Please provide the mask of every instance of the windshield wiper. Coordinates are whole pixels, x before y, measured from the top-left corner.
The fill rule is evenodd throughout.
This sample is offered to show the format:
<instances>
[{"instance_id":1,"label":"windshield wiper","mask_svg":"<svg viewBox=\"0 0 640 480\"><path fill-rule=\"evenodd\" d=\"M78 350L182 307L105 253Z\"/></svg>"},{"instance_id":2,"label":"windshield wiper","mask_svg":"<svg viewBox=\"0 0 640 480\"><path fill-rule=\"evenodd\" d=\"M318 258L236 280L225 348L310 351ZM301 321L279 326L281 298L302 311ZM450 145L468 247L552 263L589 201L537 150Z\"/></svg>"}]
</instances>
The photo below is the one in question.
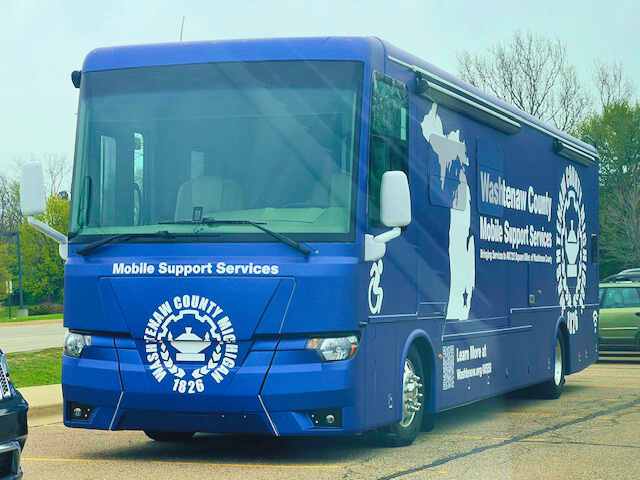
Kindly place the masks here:
<instances>
[{"instance_id":1,"label":"windshield wiper","mask_svg":"<svg viewBox=\"0 0 640 480\"><path fill-rule=\"evenodd\" d=\"M301 253L306 257L313 253L318 254L318 251L312 249L307 246L296 241L286 236L276 232L264 226L264 222L256 222L248 220L217 220L211 217L205 217L200 220L186 220L167 222L159 222L162 224L192 224L212 226L223 225L250 225L261 230L281 242L295 249Z\"/></svg>"},{"instance_id":2,"label":"windshield wiper","mask_svg":"<svg viewBox=\"0 0 640 480\"><path fill-rule=\"evenodd\" d=\"M103 245L118 240L124 241L136 238L149 238L156 237L169 239L178 236L200 236L196 233L170 233L167 231L157 231L159 232L143 233L126 233L114 235L109 237L92 242L76 250L75 253L85 256L89 254Z\"/></svg>"}]
</instances>

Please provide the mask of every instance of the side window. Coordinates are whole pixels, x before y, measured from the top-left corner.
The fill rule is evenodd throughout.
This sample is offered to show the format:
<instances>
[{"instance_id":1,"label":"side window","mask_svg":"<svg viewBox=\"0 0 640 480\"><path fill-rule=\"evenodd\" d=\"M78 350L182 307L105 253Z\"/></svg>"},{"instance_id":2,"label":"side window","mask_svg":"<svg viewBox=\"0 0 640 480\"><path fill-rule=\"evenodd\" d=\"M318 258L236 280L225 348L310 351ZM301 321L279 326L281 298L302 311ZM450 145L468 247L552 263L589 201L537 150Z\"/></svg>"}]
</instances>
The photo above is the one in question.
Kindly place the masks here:
<instances>
[{"instance_id":1,"label":"side window","mask_svg":"<svg viewBox=\"0 0 640 480\"><path fill-rule=\"evenodd\" d=\"M638 288L624 288L622 294L623 292L623 301L624 307L636 307L640 306L640 293Z\"/></svg>"},{"instance_id":2,"label":"side window","mask_svg":"<svg viewBox=\"0 0 640 480\"><path fill-rule=\"evenodd\" d=\"M598 239L596 234L592 234L591 237L591 261L592 265L594 265L598 263L599 259L599 254Z\"/></svg>"},{"instance_id":3,"label":"side window","mask_svg":"<svg viewBox=\"0 0 640 480\"><path fill-rule=\"evenodd\" d=\"M368 212L371 223L375 226L382 226L380 222L380 191L382 175L388 170L401 170L408 174L408 95L406 86L402 83L387 76L374 72L371 107L371 120L368 198Z\"/></svg>"},{"instance_id":4,"label":"side window","mask_svg":"<svg viewBox=\"0 0 640 480\"><path fill-rule=\"evenodd\" d=\"M142 225L143 214L142 210L143 206L144 182L144 136L140 133L134 133L133 171L134 189L134 207L133 211L134 219L134 225Z\"/></svg>"},{"instance_id":5,"label":"side window","mask_svg":"<svg viewBox=\"0 0 640 480\"><path fill-rule=\"evenodd\" d=\"M604 301L603 308L621 308L640 307L640 294L637 288L629 287L621 287L617 288L608 288L606 294Z\"/></svg>"},{"instance_id":6,"label":"side window","mask_svg":"<svg viewBox=\"0 0 640 480\"><path fill-rule=\"evenodd\" d=\"M101 212L100 216L102 225L112 225L115 223L116 205L116 141L113 137L101 135L100 140L100 150L101 164L100 178L101 182L100 195L100 204Z\"/></svg>"},{"instance_id":7,"label":"side window","mask_svg":"<svg viewBox=\"0 0 640 480\"><path fill-rule=\"evenodd\" d=\"M603 298L606 291L604 288L600 288L599 291L599 303L602 308L603 302Z\"/></svg>"}]
</instances>

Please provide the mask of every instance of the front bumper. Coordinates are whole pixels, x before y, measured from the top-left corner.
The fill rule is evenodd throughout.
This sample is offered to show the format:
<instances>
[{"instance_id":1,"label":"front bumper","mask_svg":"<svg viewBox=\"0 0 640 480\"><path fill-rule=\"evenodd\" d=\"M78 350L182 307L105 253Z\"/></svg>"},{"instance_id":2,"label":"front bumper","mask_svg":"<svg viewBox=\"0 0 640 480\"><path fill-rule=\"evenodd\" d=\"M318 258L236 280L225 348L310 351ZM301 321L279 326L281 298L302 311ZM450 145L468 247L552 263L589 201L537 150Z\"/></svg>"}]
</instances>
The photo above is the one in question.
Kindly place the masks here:
<instances>
[{"instance_id":1,"label":"front bumper","mask_svg":"<svg viewBox=\"0 0 640 480\"><path fill-rule=\"evenodd\" d=\"M28 432L27 421L28 404L19 392L13 398L0 402L0 479L5 480L14 480L22 477L22 472L20 466L20 455L26 441Z\"/></svg>"},{"instance_id":2,"label":"front bumper","mask_svg":"<svg viewBox=\"0 0 640 480\"><path fill-rule=\"evenodd\" d=\"M334 435L361 432L366 428L358 397L360 390L356 381L365 377L357 373L364 366L358 355L352 360L327 363L320 362L315 352L304 348L305 340L289 340L278 342L255 342L242 365L237 368L218 392L189 397L165 390L161 391L149 379L148 373L135 350L117 349L88 352L80 359L63 357L63 392L65 403L65 425L69 427L110 430L149 430L263 434L270 435ZM309 413L325 409L339 410L341 424L337 427L315 427ZM73 420L72 411L76 404L91 406L91 414L87 420Z\"/></svg>"}]
</instances>

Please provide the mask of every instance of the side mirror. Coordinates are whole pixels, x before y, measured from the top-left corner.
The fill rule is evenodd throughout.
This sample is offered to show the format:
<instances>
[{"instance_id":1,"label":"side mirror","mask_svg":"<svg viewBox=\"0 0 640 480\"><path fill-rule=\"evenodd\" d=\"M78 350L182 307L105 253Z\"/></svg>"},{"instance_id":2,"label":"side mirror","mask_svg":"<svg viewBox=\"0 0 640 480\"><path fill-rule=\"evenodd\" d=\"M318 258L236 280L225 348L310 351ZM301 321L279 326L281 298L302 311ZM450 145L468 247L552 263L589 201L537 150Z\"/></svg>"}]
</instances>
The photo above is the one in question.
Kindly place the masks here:
<instances>
[{"instance_id":1,"label":"side mirror","mask_svg":"<svg viewBox=\"0 0 640 480\"><path fill-rule=\"evenodd\" d=\"M42 164L31 162L25 164L22 168L20 187L20 204L23 215L28 216L37 215L45 213L45 191Z\"/></svg>"},{"instance_id":2,"label":"side mirror","mask_svg":"<svg viewBox=\"0 0 640 480\"><path fill-rule=\"evenodd\" d=\"M68 252L67 237L43 222L34 217L37 215L45 213L46 203L43 172L41 163L31 162L25 164L22 169L20 187L20 203L22 214L27 217L27 222L38 231L51 238L59 244L59 255L66 261Z\"/></svg>"},{"instance_id":3,"label":"side mirror","mask_svg":"<svg viewBox=\"0 0 640 480\"><path fill-rule=\"evenodd\" d=\"M80 71L73 71L71 74L71 79L73 84L75 88L80 88L82 72Z\"/></svg>"},{"instance_id":4,"label":"side mirror","mask_svg":"<svg viewBox=\"0 0 640 480\"><path fill-rule=\"evenodd\" d=\"M393 239L397 238L401 233L401 227L407 226L411 221L411 203L409 185L407 177L405 173L401 171L388 171L383 174L381 185L380 213L381 221L385 226L392 227L392 229L376 236L365 234L365 261L374 261L383 257L386 252L386 243Z\"/></svg>"},{"instance_id":5,"label":"side mirror","mask_svg":"<svg viewBox=\"0 0 640 480\"><path fill-rule=\"evenodd\" d=\"M388 171L383 174L381 182L381 190L380 213L381 221L385 226L392 227L406 227L411 221L411 201L408 180L406 174L401 171Z\"/></svg>"}]
</instances>

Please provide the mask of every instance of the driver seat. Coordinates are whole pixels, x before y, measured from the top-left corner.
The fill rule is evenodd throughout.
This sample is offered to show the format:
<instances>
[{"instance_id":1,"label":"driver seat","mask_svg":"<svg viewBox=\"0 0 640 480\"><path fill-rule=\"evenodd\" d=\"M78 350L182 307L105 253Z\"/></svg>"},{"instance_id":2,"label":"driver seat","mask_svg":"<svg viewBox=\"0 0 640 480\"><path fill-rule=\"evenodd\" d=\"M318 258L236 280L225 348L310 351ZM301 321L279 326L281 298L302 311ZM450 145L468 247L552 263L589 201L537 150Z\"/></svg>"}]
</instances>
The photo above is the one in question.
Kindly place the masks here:
<instances>
[{"instance_id":1,"label":"driver seat","mask_svg":"<svg viewBox=\"0 0 640 480\"><path fill-rule=\"evenodd\" d=\"M235 181L221 177L211 176L200 176L182 184L179 189L176 202L175 219L177 221L193 219L193 211L194 207L203 207L203 217L211 216L217 212L242 209L243 201L243 195L241 186Z\"/></svg>"},{"instance_id":2,"label":"driver seat","mask_svg":"<svg viewBox=\"0 0 640 480\"><path fill-rule=\"evenodd\" d=\"M351 178L349 174L340 172L331 175L320 180L315 185L310 200L311 205L327 208L328 207L345 207L349 206L350 200L350 188Z\"/></svg>"}]
</instances>

